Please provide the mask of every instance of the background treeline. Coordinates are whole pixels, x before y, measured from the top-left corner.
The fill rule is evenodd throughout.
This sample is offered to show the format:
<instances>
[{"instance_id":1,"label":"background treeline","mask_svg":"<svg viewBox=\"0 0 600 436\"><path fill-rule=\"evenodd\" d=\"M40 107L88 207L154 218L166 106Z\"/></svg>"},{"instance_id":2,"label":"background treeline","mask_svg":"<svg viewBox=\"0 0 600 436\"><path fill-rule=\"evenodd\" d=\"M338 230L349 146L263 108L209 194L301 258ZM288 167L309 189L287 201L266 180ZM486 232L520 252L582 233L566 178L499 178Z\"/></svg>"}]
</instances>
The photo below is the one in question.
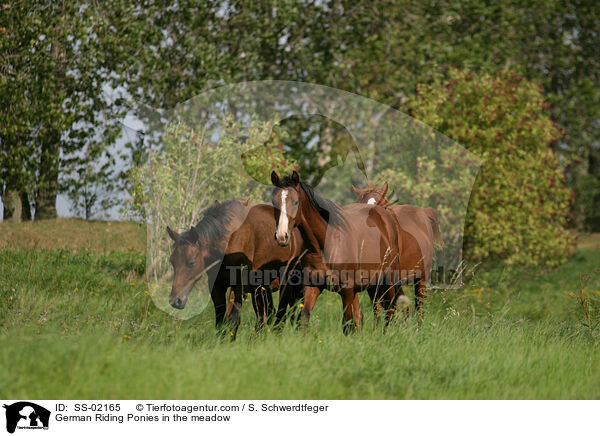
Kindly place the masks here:
<instances>
[{"instance_id":1,"label":"background treeline","mask_svg":"<svg viewBox=\"0 0 600 436\"><path fill-rule=\"evenodd\" d=\"M542 258L563 259L571 240L561 231L565 224L580 230L600 230L600 146L597 140L600 127L600 9L594 1L511 1L503 2L461 1L382 1L366 2L332 1L220 2L203 0L126 2L109 0L105 2L6 1L0 7L0 180L5 218L29 218L34 208L36 219L56 217L55 203L58 192L68 193L80 215L87 217L115 202L114 192L132 189L129 169L141 163L143 144L133 141L117 153L112 146L121 131L120 120L131 111L139 115L141 106L165 111L197 94L224 84L267 79L296 80L321 84L363 95L410 113L483 156L498 147L501 156L494 158L502 168L521 162L521 171L534 175L522 195L540 192L533 205L499 180L481 179L506 201L532 205L530 209L485 203L486 195L478 195L470 208L472 232L467 235L478 257L497 255L520 262L532 253L544 251ZM323 164L347 147L348 137L343 127L320 117L285 120L285 154L302 168L303 176L317 186L324 175ZM539 215L531 221L517 220L520 229L543 229L531 238L502 239L487 224L509 219L517 212ZM502 128L522 129L525 139L468 136L477 130L484 136ZM496 109L513 107L496 125L489 122L489 107L480 100L488 98ZM505 93L492 95L484 89L495 80L499 83L524 83ZM531 109L536 114L519 124L509 119L515 112L527 115ZM514 151L531 157L525 160L507 156ZM547 248L543 242L558 238L562 241ZM432 115L438 110L445 114L447 123ZM549 186L560 188L560 193L546 192ZM480 248L491 238L492 246ZM307 150L308 141L318 145ZM565 181L572 193L562 189Z\"/></svg>"}]
</instances>

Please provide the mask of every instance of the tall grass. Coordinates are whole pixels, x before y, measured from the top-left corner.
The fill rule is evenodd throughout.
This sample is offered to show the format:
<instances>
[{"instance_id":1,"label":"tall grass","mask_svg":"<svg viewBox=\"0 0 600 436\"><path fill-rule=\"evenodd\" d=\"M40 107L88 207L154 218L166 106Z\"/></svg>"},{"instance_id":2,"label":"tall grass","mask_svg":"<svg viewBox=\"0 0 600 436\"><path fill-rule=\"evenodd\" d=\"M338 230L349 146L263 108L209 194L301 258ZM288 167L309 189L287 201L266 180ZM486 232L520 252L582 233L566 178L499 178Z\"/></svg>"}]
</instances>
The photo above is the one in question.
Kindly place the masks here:
<instances>
[{"instance_id":1,"label":"tall grass","mask_svg":"<svg viewBox=\"0 0 600 436\"><path fill-rule=\"evenodd\" d=\"M597 250L584 249L559 269L535 272L498 266L477 273L463 289L431 292L422 324L418 325L413 315L406 324L400 317L386 330L374 323L368 298L360 298L365 317L363 329L347 337L342 334L341 298L326 291L319 300L307 331L287 325L280 332L269 328L256 332L250 303L245 304L238 339L234 343L214 330L212 309L188 321L177 320L154 307L142 280L145 261L141 254L117 252L102 254L86 251L37 251L17 250L0 252L0 396L7 398L355 398L600 398L600 333L587 327L577 297L579 273L590 274L585 291L591 295L600 289L600 276L597 272Z\"/></svg>"}]
</instances>

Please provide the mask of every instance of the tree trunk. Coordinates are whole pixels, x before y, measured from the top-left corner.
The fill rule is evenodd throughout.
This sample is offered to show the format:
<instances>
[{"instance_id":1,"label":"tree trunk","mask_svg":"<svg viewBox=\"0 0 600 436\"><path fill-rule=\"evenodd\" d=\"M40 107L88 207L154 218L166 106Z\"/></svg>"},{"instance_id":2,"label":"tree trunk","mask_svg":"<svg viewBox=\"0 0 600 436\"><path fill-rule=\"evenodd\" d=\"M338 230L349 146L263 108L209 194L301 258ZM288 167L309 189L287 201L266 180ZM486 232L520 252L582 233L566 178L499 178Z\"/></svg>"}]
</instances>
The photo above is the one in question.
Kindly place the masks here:
<instances>
[{"instance_id":1,"label":"tree trunk","mask_svg":"<svg viewBox=\"0 0 600 436\"><path fill-rule=\"evenodd\" d=\"M52 219L57 218L56 204L56 200L58 192L58 176L59 150L60 132L52 132L53 134L47 136L42 146L42 150L40 170L40 186L36 198L36 204L35 219Z\"/></svg>"},{"instance_id":2,"label":"tree trunk","mask_svg":"<svg viewBox=\"0 0 600 436\"><path fill-rule=\"evenodd\" d=\"M21 222L21 200L19 195L17 191L7 189L2 199L3 200L4 210L3 217L4 221Z\"/></svg>"},{"instance_id":3,"label":"tree trunk","mask_svg":"<svg viewBox=\"0 0 600 436\"><path fill-rule=\"evenodd\" d=\"M39 187L36 194L36 200L35 219L53 219L57 217L56 202L58 191L59 160L60 156L61 132L60 123L56 124L50 119L40 138L42 142L42 150L40 162L40 172ZM65 76L65 59L64 50L58 35L54 39L52 45L52 56L55 62L54 74L57 80L64 80ZM56 5L60 9L60 2ZM60 14L60 11L55 11L54 13Z\"/></svg>"},{"instance_id":4,"label":"tree trunk","mask_svg":"<svg viewBox=\"0 0 600 436\"><path fill-rule=\"evenodd\" d=\"M31 221L32 217L31 210L31 203L30 203L28 194L26 192L22 192L20 195L21 204L22 216L22 220L25 221Z\"/></svg>"}]
</instances>

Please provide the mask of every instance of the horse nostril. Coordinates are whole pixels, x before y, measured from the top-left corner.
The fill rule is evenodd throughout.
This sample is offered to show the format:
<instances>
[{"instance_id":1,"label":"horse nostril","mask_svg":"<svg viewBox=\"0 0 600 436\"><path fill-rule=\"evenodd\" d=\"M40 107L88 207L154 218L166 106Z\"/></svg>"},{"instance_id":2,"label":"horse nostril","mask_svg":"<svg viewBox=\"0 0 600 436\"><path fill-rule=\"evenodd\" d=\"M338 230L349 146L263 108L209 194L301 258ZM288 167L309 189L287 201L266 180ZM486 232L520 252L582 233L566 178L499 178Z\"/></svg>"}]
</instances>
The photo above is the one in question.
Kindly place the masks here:
<instances>
[{"instance_id":1,"label":"horse nostril","mask_svg":"<svg viewBox=\"0 0 600 436\"><path fill-rule=\"evenodd\" d=\"M274 233L274 239L277 240L277 233Z\"/></svg>"},{"instance_id":2,"label":"horse nostril","mask_svg":"<svg viewBox=\"0 0 600 436\"><path fill-rule=\"evenodd\" d=\"M285 240L288 241L289 239L289 235L286 231L285 238Z\"/></svg>"},{"instance_id":3,"label":"horse nostril","mask_svg":"<svg viewBox=\"0 0 600 436\"><path fill-rule=\"evenodd\" d=\"M182 302L181 298L177 298L175 301L175 303L177 306L181 306Z\"/></svg>"}]
</instances>

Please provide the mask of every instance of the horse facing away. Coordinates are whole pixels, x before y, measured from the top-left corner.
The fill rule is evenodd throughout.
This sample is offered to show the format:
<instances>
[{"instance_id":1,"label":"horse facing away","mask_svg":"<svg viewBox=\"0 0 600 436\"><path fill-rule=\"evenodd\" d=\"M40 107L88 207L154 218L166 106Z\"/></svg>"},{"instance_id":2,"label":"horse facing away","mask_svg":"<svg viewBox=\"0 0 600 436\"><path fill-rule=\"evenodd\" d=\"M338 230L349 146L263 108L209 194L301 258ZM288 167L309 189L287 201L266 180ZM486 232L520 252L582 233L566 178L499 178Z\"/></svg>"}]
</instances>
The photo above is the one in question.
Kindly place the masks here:
<instances>
[{"instance_id":1,"label":"horse facing away","mask_svg":"<svg viewBox=\"0 0 600 436\"><path fill-rule=\"evenodd\" d=\"M299 232L295 232L294 244L290 248L280 248L273 240L274 225L269 226L273 212L271 205L266 204L249 207L247 201L235 199L211 207L206 210L201 221L194 227L181 234L167 228L168 234L175 243L170 259L175 272L171 293L169 299L171 305L178 309L184 309L190 292L203 273L207 274L216 317L216 326L221 327L227 320L231 325L234 339L239 325L244 292L249 292L252 296L253 307L257 316L257 327L261 327L273 311L271 285L277 283L282 293L277 314L278 322L284 317L288 305L293 305L300 296L298 288L293 286L279 285L279 277L275 280L266 278L257 282L256 286L246 285L241 274L241 267L251 270L271 268L269 272L286 262L290 263L302 247ZM228 287L232 288L234 298L231 304L227 307L226 295Z\"/></svg>"},{"instance_id":2,"label":"horse facing away","mask_svg":"<svg viewBox=\"0 0 600 436\"><path fill-rule=\"evenodd\" d=\"M417 313L421 314L423 302L427 294L427 286L429 286L434 250L442 248L444 244L439 227L438 214L430 207L424 209L411 205L392 205L386 197L388 186L387 181L382 188L371 186L361 190L353 187L359 203L374 204L385 207L393 213L397 220L400 228L400 236L402 240L402 251L400 257L400 263L403 269L402 278L404 282L414 283L415 295L415 306Z\"/></svg>"},{"instance_id":3,"label":"horse facing away","mask_svg":"<svg viewBox=\"0 0 600 436\"><path fill-rule=\"evenodd\" d=\"M375 302L381 302L387 312L386 317L389 321L393 313L395 286L398 280L399 263L398 226L396 221L388 211L376 205L353 204L343 208L318 194L308 185L301 181L297 171L282 179L273 171L270 179L275 187L272 198L277 226L275 237L279 245L286 246L289 242L289 235L298 227L310 250L302 259L303 267L308 267L315 274L326 277L334 284L342 299L344 314L344 332L347 333L361 323L362 316L358 302L358 292L365 289L372 293ZM304 287L305 299L301 314L303 321L307 322L318 297L327 284L311 285Z\"/></svg>"}]
</instances>

